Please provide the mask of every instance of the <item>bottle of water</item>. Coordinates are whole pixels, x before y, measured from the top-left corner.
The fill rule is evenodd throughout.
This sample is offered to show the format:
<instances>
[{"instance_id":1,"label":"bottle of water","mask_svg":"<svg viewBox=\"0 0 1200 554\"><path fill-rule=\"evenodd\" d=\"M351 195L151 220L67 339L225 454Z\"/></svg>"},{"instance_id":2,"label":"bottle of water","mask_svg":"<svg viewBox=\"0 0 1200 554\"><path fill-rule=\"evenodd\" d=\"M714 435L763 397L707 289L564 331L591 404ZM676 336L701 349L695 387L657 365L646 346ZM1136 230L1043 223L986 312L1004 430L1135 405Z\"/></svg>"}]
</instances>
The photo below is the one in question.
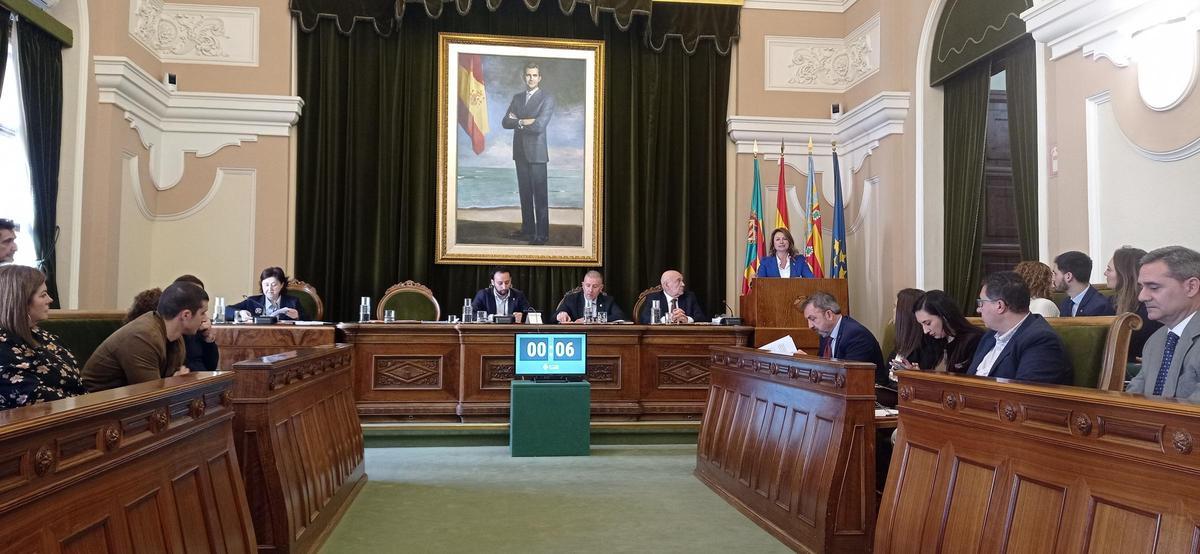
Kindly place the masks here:
<instances>
[{"instance_id":1,"label":"bottle of water","mask_svg":"<svg viewBox=\"0 0 1200 554\"><path fill-rule=\"evenodd\" d=\"M591 305L585 303L584 316L584 323L595 323L595 306Z\"/></svg>"},{"instance_id":2,"label":"bottle of water","mask_svg":"<svg viewBox=\"0 0 1200 554\"><path fill-rule=\"evenodd\" d=\"M370 297L365 296L361 298L359 320L360 323L369 321L371 318Z\"/></svg>"},{"instance_id":3,"label":"bottle of water","mask_svg":"<svg viewBox=\"0 0 1200 554\"><path fill-rule=\"evenodd\" d=\"M226 305L224 297L215 297L215 307L213 313L213 323L225 323L226 321L225 315Z\"/></svg>"},{"instance_id":4,"label":"bottle of water","mask_svg":"<svg viewBox=\"0 0 1200 554\"><path fill-rule=\"evenodd\" d=\"M652 300L651 320L651 324L657 324L661 323L662 313L660 302L659 300Z\"/></svg>"},{"instance_id":5,"label":"bottle of water","mask_svg":"<svg viewBox=\"0 0 1200 554\"><path fill-rule=\"evenodd\" d=\"M462 310L462 323L469 323L473 321L474 313L471 304L471 299L465 297Z\"/></svg>"}]
</instances>

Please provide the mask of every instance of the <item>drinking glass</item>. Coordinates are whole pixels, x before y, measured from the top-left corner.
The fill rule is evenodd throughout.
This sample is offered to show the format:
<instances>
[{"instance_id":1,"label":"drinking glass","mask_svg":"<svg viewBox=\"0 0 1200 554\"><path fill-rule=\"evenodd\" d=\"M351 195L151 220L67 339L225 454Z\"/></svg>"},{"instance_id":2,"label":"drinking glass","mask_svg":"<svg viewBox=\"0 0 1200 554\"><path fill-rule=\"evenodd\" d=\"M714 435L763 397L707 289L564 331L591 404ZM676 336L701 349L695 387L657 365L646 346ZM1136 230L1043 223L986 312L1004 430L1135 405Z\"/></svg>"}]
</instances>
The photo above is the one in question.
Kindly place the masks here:
<instances>
[{"instance_id":1,"label":"drinking glass","mask_svg":"<svg viewBox=\"0 0 1200 554\"><path fill-rule=\"evenodd\" d=\"M384 323L393 323L395 320L395 311L390 309L384 311L384 317L383 319Z\"/></svg>"},{"instance_id":2,"label":"drinking glass","mask_svg":"<svg viewBox=\"0 0 1200 554\"><path fill-rule=\"evenodd\" d=\"M475 320L478 323L484 323L488 322L488 315L487 311L483 310L476 311Z\"/></svg>"},{"instance_id":3,"label":"drinking glass","mask_svg":"<svg viewBox=\"0 0 1200 554\"><path fill-rule=\"evenodd\" d=\"M604 311L597 312L597 319L598 323L608 323L608 313Z\"/></svg>"}]
</instances>

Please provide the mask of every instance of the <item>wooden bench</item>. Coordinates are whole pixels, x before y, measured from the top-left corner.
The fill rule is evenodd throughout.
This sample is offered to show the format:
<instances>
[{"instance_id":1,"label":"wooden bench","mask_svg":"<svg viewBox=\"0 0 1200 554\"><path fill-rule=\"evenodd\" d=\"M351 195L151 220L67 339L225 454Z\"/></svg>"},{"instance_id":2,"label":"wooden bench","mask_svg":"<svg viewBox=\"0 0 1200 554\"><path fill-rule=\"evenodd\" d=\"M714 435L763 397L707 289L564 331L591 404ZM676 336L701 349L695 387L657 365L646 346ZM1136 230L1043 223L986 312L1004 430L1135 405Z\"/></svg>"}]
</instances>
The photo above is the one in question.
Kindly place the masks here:
<instances>
[{"instance_id":1,"label":"wooden bench","mask_svg":"<svg viewBox=\"0 0 1200 554\"><path fill-rule=\"evenodd\" d=\"M256 552L257 546L233 441L233 411L228 393L234 382L233 374L193 373L186 375L0 412L0 544L5 552Z\"/></svg>"},{"instance_id":2,"label":"wooden bench","mask_svg":"<svg viewBox=\"0 0 1200 554\"><path fill-rule=\"evenodd\" d=\"M898 437L880 509L874 547L876 553L911 552L1112 552L1195 552L1200 545L1200 451L1195 442L1200 436L1200 406L1174 401L1153 401L1139 395L1063 386L1038 385L925 372L902 372L899 377L900 421Z\"/></svg>"},{"instance_id":3,"label":"wooden bench","mask_svg":"<svg viewBox=\"0 0 1200 554\"><path fill-rule=\"evenodd\" d=\"M712 347L710 361L711 385L697 450L696 476L723 498L791 548L799 551L860 553L870 551L875 524L876 504L875 481L874 365L801 356L791 357L740 347Z\"/></svg>"},{"instance_id":4,"label":"wooden bench","mask_svg":"<svg viewBox=\"0 0 1200 554\"><path fill-rule=\"evenodd\" d=\"M264 552L307 552L317 550L366 481L363 440L353 397L353 348L348 345L323 345L235 363L236 385L232 392L232 404L237 416L234 421L234 436L258 540Z\"/></svg>"}]
</instances>

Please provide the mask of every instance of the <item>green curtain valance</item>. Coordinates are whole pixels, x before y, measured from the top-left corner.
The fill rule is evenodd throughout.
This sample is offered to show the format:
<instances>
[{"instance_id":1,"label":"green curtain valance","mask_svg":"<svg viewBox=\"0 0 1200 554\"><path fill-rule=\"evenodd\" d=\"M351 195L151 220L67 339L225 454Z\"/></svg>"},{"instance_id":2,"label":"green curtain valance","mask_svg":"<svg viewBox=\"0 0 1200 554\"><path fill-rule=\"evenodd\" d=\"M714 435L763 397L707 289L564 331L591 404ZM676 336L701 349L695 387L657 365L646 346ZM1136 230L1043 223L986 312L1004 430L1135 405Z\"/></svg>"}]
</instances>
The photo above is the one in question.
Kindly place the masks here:
<instances>
[{"instance_id":1,"label":"green curtain valance","mask_svg":"<svg viewBox=\"0 0 1200 554\"><path fill-rule=\"evenodd\" d=\"M650 0L557 0L561 12L569 16L582 4L588 11L594 23L599 23L602 12L608 12L621 30L628 31L637 16L646 17L645 40L656 51L662 51L670 38L678 39L688 54L694 54L701 40L712 40L720 54L727 55L739 34L740 8L736 6L664 3L654 3ZM389 36L395 32L408 9L420 9L430 18L438 19L451 4L458 15L468 15L476 3L482 3L489 12L497 12L504 0L454 0L447 2L440 0L290 0L290 8L303 31L312 33L322 18L333 19L340 33L349 34L357 24L370 24L381 36ZM521 2L531 13L537 11L543 0L509 0Z\"/></svg>"},{"instance_id":2,"label":"green curtain valance","mask_svg":"<svg viewBox=\"0 0 1200 554\"><path fill-rule=\"evenodd\" d=\"M1033 6L1033 0L949 0L945 6L937 26L931 62L930 80L931 86L936 86L965 68L1023 36L1026 31L1025 24L1019 14Z\"/></svg>"}]
</instances>

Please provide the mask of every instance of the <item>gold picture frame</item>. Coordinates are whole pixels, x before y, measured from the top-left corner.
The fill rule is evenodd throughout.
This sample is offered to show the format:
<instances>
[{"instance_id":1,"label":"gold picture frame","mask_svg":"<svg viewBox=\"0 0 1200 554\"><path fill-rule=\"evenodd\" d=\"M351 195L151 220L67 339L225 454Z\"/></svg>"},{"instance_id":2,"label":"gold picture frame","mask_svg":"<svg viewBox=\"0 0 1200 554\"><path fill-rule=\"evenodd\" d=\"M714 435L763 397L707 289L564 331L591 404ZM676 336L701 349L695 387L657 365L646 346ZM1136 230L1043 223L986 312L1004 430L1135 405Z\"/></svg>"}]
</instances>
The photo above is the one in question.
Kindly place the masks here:
<instances>
[{"instance_id":1,"label":"gold picture frame","mask_svg":"<svg viewBox=\"0 0 1200 554\"><path fill-rule=\"evenodd\" d=\"M439 33L438 134L438 206L435 262L441 264L487 264L595 266L603 264L603 201L604 41Z\"/></svg>"}]
</instances>

